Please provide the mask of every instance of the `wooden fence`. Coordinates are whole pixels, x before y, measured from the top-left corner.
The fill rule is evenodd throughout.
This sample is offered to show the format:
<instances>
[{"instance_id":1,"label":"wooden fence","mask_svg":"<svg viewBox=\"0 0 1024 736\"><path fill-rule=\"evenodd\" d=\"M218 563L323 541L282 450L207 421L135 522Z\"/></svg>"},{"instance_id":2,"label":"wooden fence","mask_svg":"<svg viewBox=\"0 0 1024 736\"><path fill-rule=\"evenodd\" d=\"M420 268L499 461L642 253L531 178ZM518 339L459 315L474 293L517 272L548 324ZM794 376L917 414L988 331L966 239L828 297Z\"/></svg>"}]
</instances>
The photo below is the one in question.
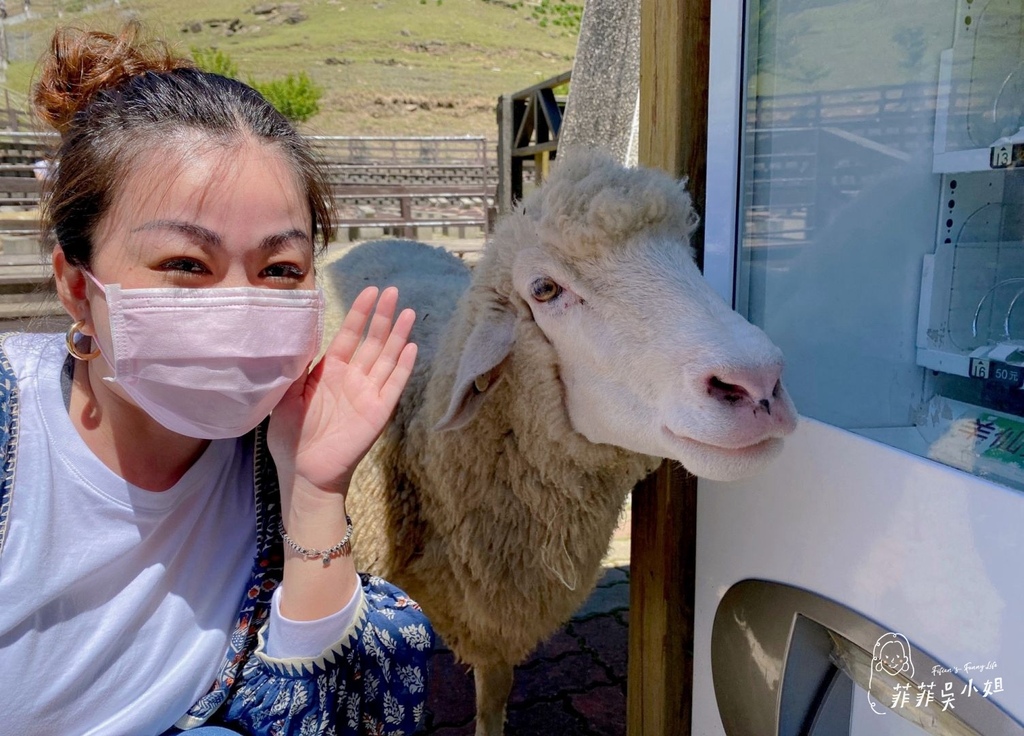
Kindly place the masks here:
<instances>
[{"instance_id":1,"label":"wooden fence","mask_svg":"<svg viewBox=\"0 0 1024 736\"><path fill-rule=\"evenodd\" d=\"M912 157L930 155L932 147L936 96L934 83L829 91L752 99L746 109L747 136L744 143L742 206L747 240L757 246L771 245L772 258L779 258L787 246L798 246L815 237L815 233L838 209L870 185L871 179L890 167L905 165ZM768 250L756 247L751 253L756 257L766 257Z\"/></svg>"},{"instance_id":2,"label":"wooden fence","mask_svg":"<svg viewBox=\"0 0 1024 736\"><path fill-rule=\"evenodd\" d=\"M462 236L467 228L486 229L492 217L497 171L485 137L373 137L313 136L309 138L323 160L332 187L340 234L355 240L365 228L375 228L391 234L415 237L419 227L454 229ZM13 211L38 207L41 185L34 172L38 162L52 157L58 138L52 134L0 131L0 232L25 232L38 224L12 215Z\"/></svg>"},{"instance_id":3,"label":"wooden fence","mask_svg":"<svg viewBox=\"0 0 1024 736\"><path fill-rule=\"evenodd\" d=\"M499 175L497 190L497 208L500 215L509 212L513 204L524 196L524 169L532 166L535 183L540 183L546 175L550 163L556 155L566 100L565 94L555 94L571 81L571 69L525 89L499 97L497 106L499 127L498 156Z\"/></svg>"},{"instance_id":4,"label":"wooden fence","mask_svg":"<svg viewBox=\"0 0 1024 736\"><path fill-rule=\"evenodd\" d=\"M355 137L333 136L310 138L326 162L337 210L339 227L349 229L349 239L358 238L360 228L380 228L397 235L415 237L419 227L455 228L462 235L467 227L487 229L492 221L497 170L484 137Z\"/></svg>"}]
</instances>

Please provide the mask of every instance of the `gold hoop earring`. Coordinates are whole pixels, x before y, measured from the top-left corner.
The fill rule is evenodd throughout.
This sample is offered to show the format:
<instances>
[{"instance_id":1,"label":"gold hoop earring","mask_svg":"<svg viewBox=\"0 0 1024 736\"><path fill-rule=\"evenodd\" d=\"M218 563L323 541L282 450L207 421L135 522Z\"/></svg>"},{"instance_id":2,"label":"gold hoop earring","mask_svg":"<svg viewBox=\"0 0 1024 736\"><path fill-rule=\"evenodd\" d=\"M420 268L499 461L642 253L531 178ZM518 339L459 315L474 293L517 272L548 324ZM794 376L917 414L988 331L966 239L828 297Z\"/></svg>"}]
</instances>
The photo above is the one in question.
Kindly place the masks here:
<instances>
[{"instance_id":1,"label":"gold hoop earring","mask_svg":"<svg viewBox=\"0 0 1024 736\"><path fill-rule=\"evenodd\" d=\"M78 320L69 328L66 334L66 344L69 354L78 360L89 361L100 355L100 351L98 348L88 353L82 353L79 348L75 340L75 334L80 332L86 324L84 320Z\"/></svg>"}]
</instances>

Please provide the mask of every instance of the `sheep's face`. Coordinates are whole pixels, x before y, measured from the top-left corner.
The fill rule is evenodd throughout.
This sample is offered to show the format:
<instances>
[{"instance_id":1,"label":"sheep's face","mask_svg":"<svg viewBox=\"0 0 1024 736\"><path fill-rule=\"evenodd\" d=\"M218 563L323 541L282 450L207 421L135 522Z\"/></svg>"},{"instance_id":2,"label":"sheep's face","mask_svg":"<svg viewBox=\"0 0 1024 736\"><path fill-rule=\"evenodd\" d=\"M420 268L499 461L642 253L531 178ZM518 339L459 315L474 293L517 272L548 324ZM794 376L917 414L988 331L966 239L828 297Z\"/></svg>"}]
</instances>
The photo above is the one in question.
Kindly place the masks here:
<instances>
[{"instance_id":1,"label":"sheep's face","mask_svg":"<svg viewBox=\"0 0 1024 736\"><path fill-rule=\"evenodd\" d=\"M558 250L541 244L520 249L513 262L513 286L557 354L567 411L573 428L593 443L607 443L646 454L676 459L695 475L728 481L756 471L781 448L782 438L795 429L796 411L781 381L782 355L765 334L730 309L701 278L684 237L653 231L590 259L561 259Z\"/></svg>"},{"instance_id":2,"label":"sheep's face","mask_svg":"<svg viewBox=\"0 0 1024 736\"><path fill-rule=\"evenodd\" d=\"M561 382L561 395L572 429L591 442L609 444L650 455L676 459L696 475L727 481L754 472L780 449L783 437L795 429L796 411L781 381L782 355L765 334L730 309L704 281L693 260L688 240L697 221L683 184L657 171L626 168L599 154L578 151L561 157L551 177L519 209L502 219L473 281L473 329L464 343L447 412L436 425L439 430L466 425L500 380L511 353L526 361L538 328L548 342L532 357ZM529 334L529 345L516 346L517 338Z\"/></svg>"}]
</instances>

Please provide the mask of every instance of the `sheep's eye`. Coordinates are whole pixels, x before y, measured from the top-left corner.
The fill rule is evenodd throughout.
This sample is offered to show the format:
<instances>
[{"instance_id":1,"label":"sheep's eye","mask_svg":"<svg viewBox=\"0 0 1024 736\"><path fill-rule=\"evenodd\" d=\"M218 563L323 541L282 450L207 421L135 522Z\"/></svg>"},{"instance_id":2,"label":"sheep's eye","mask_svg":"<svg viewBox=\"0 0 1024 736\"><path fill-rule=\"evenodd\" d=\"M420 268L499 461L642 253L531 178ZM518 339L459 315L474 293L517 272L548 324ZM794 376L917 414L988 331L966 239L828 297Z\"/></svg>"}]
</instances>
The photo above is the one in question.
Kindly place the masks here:
<instances>
[{"instance_id":1,"label":"sheep's eye","mask_svg":"<svg viewBox=\"0 0 1024 736\"><path fill-rule=\"evenodd\" d=\"M562 292L562 287L549 278L538 278L532 283L531 288L532 295L535 300L539 302L547 302L559 296Z\"/></svg>"}]
</instances>

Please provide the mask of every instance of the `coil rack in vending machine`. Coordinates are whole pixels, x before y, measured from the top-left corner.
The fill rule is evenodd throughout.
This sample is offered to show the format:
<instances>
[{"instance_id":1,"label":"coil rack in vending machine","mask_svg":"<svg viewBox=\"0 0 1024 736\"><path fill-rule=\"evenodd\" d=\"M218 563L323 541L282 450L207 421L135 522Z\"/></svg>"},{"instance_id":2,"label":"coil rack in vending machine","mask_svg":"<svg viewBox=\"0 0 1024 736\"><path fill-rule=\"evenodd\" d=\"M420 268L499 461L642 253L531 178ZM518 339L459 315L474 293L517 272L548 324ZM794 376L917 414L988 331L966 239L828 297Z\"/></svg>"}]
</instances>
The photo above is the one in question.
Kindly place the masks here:
<instances>
[{"instance_id":1,"label":"coil rack in vending machine","mask_svg":"<svg viewBox=\"0 0 1024 736\"><path fill-rule=\"evenodd\" d=\"M930 399L923 408L917 424L929 445L929 457L1019 486L1024 484L1024 32L1024 9L1020 0L960 0L953 46L941 54L936 113L933 171L942 176L935 252L924 257L917 337L917 363L927 369Z\"/></svg>"}]
</instances>

